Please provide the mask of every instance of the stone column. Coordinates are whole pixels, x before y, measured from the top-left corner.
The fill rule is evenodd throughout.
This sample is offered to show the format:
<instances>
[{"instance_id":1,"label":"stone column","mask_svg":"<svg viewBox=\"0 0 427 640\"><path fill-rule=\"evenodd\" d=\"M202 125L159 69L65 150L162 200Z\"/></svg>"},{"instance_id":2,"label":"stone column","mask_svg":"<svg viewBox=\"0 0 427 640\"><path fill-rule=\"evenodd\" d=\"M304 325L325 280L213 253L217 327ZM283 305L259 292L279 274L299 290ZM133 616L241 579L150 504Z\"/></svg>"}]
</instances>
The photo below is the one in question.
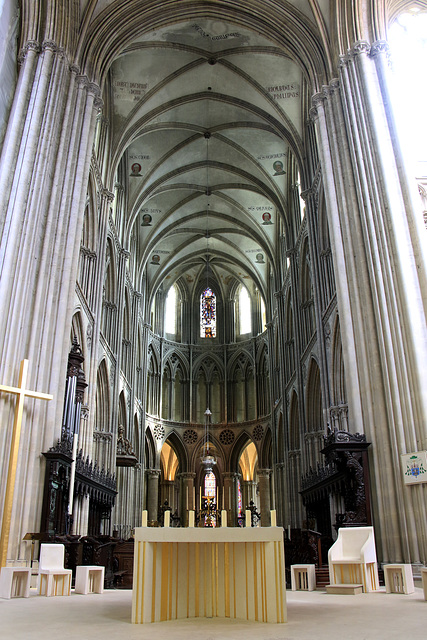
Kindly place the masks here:
<instances>
[{"instance_id":1,"label":"stone column","mask_svg":"<svg viewBox=\"0 0 427 640\"><path fill-rule=\"evenodd\" d=\"M271 469L258 469L259 487L260 502L261 520L261 526L270 526L270 510L271 506L270 499L270 478L272 471Z\"/></svg>"},{"instance_id":2,"label":"stone column","mask_svg":"<svg viewBox=\"0 0 427 640\"><path fill-rule=\"evenodd\" d=\"M402 480L400 457L401 453L426 449L427 395L424 388L427 375L427 336L424 299L427 276L424 229L415 196L416 183L408 178L390 111L388 90L387 43L357 42L340 60L339 76L313 98L315 123L321 162L336 282L347 390L349 428L353 432L365 433L372 444L371 459L372 486L376 487L373 505L375 521L388 534L381 537L377 551L381 562L416 562L427 559L427 520L419 516L421 505L426 503L427 485L407 488Z\"/></svg>"},{"instance_id":3,"label":"stone column","mask_svg":"<svg viewBox=\"0 0 427 640\"><path fill-rule=\"evenodd\" d=\"M53 394L54 400L45 407L39 403L27 404L21 431L21 453L17 473L8 559L20 558L22 532L36 531L39 526L42 496L38 489L44 482L44 465L39 462L40 451L47 451L60 436L71 321L75 304L75 285L77 277L80 245L96 115L101 105L98 87L79 74L79 69L71 65L62 48L52 41L45 41L41 47L31 41L26 47L1 155L0 226L0 308L7 309L7 321L0 325L0 379L14 386L21 359L26 358L30 361L28 387ZM10 437L13 414L9 411L10 403L0 400L1 423L0 450L4 449ZM5 492L0 479L0 496Z\"/></svg>"},{"instance_id":4,"label":"stone column","mask_svg":"<svg viewBox=\"0 0 427 640\"><path fill-rule=\"evenodd\" d=\"M153 521L157 521L158 514L159 500L159 478L161 473L159 469L147 469L145 473L146 473L147 483L147 502L148 520Z\"/></svg>"}]
</instances>

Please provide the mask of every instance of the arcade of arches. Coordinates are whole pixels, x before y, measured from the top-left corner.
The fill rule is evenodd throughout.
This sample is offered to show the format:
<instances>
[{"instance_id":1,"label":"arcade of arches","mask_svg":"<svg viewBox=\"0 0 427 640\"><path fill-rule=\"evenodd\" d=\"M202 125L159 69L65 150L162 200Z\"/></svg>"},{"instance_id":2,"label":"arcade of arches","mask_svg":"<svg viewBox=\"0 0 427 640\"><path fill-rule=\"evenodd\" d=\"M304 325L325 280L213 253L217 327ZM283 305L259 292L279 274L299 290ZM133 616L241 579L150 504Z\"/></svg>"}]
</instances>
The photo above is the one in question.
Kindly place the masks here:
<instances>
[{"instance_id":1,"label":"arcade of arches","mask_svg":"<svg viewBox=\"0 0 427 640\"><path fill-rule=\"evenodd\" d=\"M425 1L321 0L272 1L132 0L2 0L5 65L1 69L0 309L9 310L0 327L1 383L16 385L20 360L29 359L30 387L54 395L52 403L26 399L7 553L8 560L28 559L29 546L21 541L26 533L130 536L146 508L150 522L160 520L165 506L171 509L173 524L186 524L187 509L199 509L203 495L228 513L229 526L238 526L241 512L252 501L264 527L270 525L270 509L276 509L278 525L295 532L310 528L331 542L338 526L373 523L380 562L427 563L426 483L405 484L401 455L427 451L427 377L425 229L423 219L427 178L412 179L403 160L389 100L388 29L403 10L427 11ZM5 496L15 399L1 393L0 496ZM205 448L216 460L211 469L201 464Z\"/></svg>"}]
</instances>

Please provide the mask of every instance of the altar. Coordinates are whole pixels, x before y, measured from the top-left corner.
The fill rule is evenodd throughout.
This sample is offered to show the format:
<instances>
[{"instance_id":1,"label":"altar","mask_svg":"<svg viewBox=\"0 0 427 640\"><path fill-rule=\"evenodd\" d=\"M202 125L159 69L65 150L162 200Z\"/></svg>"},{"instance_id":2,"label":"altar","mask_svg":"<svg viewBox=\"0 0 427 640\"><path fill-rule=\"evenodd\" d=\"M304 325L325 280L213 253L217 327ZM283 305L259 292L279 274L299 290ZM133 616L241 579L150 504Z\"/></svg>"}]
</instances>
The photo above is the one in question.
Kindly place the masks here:
<instances>
[{"instance_id":1,"label":"altar","mask_svg":"<svg viewBox=\"0 0 427 640\"><path fill-rule=\"evenodd\" d=\"M247 528L152 528L143 527L135 529L135 544L132 607L132 623L149 623L190 617L225 617L272 623L284 623L287 619L286 605L283 531L281 527Z\"/></svg>"}]
</instances>

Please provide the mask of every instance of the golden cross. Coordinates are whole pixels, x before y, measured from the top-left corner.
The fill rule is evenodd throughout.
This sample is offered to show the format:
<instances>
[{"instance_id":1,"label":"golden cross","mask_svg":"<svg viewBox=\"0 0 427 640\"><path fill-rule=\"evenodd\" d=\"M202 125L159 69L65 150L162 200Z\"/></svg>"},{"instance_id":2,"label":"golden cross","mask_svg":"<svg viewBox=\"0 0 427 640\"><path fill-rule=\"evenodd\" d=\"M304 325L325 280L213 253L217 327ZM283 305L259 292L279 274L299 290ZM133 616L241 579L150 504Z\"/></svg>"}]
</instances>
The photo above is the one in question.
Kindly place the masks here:
<instances>
[{"instance_id":1,"label":"golden cross","mask_svg":"<svg viewBox=\"0 0 427 640\"><path fill-rule=\"evenodd\" d=\"M19 387L12 387L4 385L0 385L0 392L11 393L17 395L18 399L15 409L12 438L6 487L2 526L0 540L0 568L6 565L11 520L18 454L24 403L25 396L41 399L48 400L54 399L52 395L32 391L25 389L28 369L28 360L23 360L20 365L19 382Z\"/></svg>"}]
</instances>

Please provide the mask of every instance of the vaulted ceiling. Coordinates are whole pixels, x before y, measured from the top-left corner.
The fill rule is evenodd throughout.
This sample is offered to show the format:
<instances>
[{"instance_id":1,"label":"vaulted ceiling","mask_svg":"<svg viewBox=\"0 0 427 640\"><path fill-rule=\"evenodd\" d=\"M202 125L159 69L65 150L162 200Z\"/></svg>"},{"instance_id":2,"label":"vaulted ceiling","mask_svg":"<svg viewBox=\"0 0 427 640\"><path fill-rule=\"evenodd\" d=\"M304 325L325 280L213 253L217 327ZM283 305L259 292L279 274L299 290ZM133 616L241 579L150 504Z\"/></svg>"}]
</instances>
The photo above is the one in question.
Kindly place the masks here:
<instances>
[{"instance_id":1,"label":"vaulted ceiling","mask_svg":"<svg viewBox=\"0 0 427 640\"><path fill-rule=\"evenodd\" d=\"M145 272L152 292L165 280L171 283L181 276L190 285L204 275L208 261L211 276L226 289L230 282L253 282L265 297L269 274L275 271L274 258L279 237L286 231L287 201L290 158L302 158L302 144L304 79L300 67L264 36L224 21L200 18L148 33L129 44L112 64L107 85L111 92L113 166L118 168L120 182L126 186L127 243L136 252L139 274Z\"/></svg>"},{"instance_id":2,"label":"vaulted ceiling","mask_svg":"<svg viewBox=\"0 0 427 640\"><path fill-rule=\"evenodd\" d=\"M65 46L88 79L103 85L104 113L109 122L108 169L103 172L107 188L119 183L123 189L125 220L120 232L125 247L131 251L137 289L145 282L151 298L161 283L166 288L180 277L190 294L207 271L227 297L239 281L253 286L266 298L271 284L274 291L278 284L279 265L288 232L291 186L304 181L305 127L309 114L311 96L335 75L339 53L361 36L372 40L382 36L387 15L398 0L376 2L315 0L272 1L182 0L147 1L119 0L83 0L46 13L46 26L58 22L56 29L68 34ZM59 26L61 20L66 24L67 13L80 14L80 30L78 34ZM30 15L34 5L24 0L24 19L30 39ZM368 5L375 12L376 20L365 20Z\"/></svg>"}]
</instances>

